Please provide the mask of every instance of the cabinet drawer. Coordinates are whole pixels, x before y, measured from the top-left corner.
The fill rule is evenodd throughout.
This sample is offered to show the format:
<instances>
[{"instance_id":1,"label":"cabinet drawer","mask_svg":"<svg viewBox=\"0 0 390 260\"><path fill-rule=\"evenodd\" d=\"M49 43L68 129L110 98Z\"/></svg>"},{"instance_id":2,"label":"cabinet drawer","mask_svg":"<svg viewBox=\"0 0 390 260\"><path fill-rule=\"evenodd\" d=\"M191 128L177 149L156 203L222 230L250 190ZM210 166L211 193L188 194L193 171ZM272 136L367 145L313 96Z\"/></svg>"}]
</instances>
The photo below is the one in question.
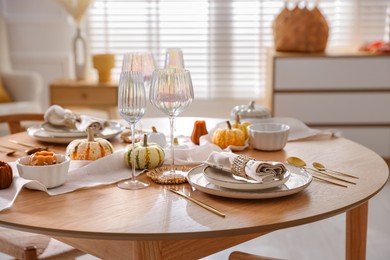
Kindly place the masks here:
<instances>
[{"instance_id":1,"label":"cabinet drawer","mask_svg":"<svg viewBox=\"0 0 390 260\"><path fill-rule=\"evenodd\" d=\"M390 124L390 92L378 93L353 93L279 93L275 94L274 112L274 116L283 117L295 117L307 123L323 123L331 125L332 123L339 124Z\"/></svg>"},{"instance_id":2,"label":"cabinet drawer","mask_svg":"<svg viewBox=\"0 0 390 260\"><path fill-rule=\"evenodd\" d=\"M118 95L116 87L79 87L75 88L71 87L51 87L51 100L52 104L56 104L64 106L116 106L117 104Z\"/></svg>"},{"instance_id":3,"label":"cabinet drawer","mask_svg":"<svg viewBox=\"0 0 390 260\"><path fill-rule=\"evenodd\" d=\"M389 71L390 65L390 56L366 56L336 57L329 56L325 57L302 57L274 58L274 86L275 90L306 90L325 89L329 90L352 89L390 89L390 75Z\"/></svg>"}]
</instances>

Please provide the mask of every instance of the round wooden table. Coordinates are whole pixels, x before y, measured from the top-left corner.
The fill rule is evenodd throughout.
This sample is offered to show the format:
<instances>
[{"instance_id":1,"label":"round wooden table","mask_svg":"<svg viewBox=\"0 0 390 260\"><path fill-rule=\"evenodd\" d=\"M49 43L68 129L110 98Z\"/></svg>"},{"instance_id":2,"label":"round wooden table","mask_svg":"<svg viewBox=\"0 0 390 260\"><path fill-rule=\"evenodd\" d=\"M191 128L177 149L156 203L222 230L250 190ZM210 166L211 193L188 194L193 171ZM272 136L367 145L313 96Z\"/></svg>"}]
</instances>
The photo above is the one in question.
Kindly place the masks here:
<instances>
[{"instance_id":1,"label":"round wooden table","mask_svg":"<svg viewBox=\"0 0 390 260\"><path fill-rule=\"evenodd\" d=\"M104 259L198 259L272 231L313 222L346 212L346 232L347 236L346 253L347 259L365 259L367 226L368 200L380 191L387 181L389 173L388 167L382 158L364 146L343 138L322 135L298 141L289 142L283 150L276 152L262 152L250 149L240 152L258 159L284 162L288 156L299 156L309 163L316 161L324 163L329 168L347 171L358 177L356 185L348 184L348 189L314 180L305 190L293 195L279 198L250 200L225 198L206 194L193 188L188 183L175 186L186 193L222 211L227 217L222 218L167 190L168 186L153 184L147 189L132 191L119 189L114 185L108 185L95 188L83 189L57 196L50 196L43 192L23 189L11 209L0 212L0 226L49 235L91 254ZM196 118L179 118L176 122L176 127L179 133L190 135ZM167 134L168 118L143 119L143 126L147 128L152 125L156 125ZM5 144L10 139L39 144L25 133L1 137L0 142ZM65 145L54 145L53 150L64 153ZM209 128L215 124L216 119L205 119ZM13 161L17 159L1 154L1 160ZM125 146L117 139L114 143L117 149ZM143 174L142 179L148 178Z\"/></svg>"}]
</instances>

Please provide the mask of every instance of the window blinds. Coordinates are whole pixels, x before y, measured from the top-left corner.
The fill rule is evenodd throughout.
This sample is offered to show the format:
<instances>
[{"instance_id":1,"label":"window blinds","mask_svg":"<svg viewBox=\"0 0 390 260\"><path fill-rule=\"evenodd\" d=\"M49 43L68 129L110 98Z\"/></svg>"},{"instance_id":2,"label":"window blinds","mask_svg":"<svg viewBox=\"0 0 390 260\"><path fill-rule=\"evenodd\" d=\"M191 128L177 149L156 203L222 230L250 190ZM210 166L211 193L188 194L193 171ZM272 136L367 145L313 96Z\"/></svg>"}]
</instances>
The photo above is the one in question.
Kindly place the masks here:
<instances>
[{"instance_id":1,"label":"window blinds","mask_svg":"<svg viewBox=\"0 0 390 260\"><path fill-rule=\"evenodd\" d=\"M159 66L163 66L165 52L167 48L179 48L183 50L186 68L191 71L196 98L206 99L233 98L246 98L255 99L261 97L266 83L266 50L273 47L272 24L275 17L284 5L286 1L268 0L95 0L89 11L87 27L92 54L107 52L116 54L117 65L113 72L114 78L118 78L123 54L127 52L147 50L152 52ZM330 28L328 47L356 48L364 42L383 39L385 28L385 16L388 0L321 0L319 4L328 21Z\"/></svg>"}]
</instances>

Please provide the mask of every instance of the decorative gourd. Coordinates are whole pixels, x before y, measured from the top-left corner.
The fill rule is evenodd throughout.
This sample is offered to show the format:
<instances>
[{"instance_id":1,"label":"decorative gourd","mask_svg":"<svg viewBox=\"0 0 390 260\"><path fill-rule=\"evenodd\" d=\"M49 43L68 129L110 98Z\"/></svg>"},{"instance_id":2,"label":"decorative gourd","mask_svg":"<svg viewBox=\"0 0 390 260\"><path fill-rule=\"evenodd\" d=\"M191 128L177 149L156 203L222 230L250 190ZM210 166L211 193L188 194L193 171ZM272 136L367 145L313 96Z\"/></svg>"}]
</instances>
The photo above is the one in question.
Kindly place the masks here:
<instances>
[{"instance_id":1,"label":"decorative gourd","mask_svg":"<svg viewBox=\"0 0 390 260\"><path fill-rule=\"evenodd\" d=\"M13 179L13 174L12 169L9 164L3 161L0 161L0 189L5 189L9 187L12 183Z\"/></svg>"},{"instance_id":2,"label":"decorative gourd","mask_svg":"<svg viewBox=\"0 0 390 260\"><path fill-rule=\"evenodd\" d=\"M162 147L165 147L166 145L166 138L164 134L162 133L157 131L156 127L153 126L152 128L152 132L148 134L148 139L149 143L156 143Z\"/></svg>"},{"instance_id":3,"label":"decorative gourd","mask_svg":"<svg viewBox=\"0 0 390 260\"><path fill-rule=\"evenodd\" d=\"M215 130L212 137L212 142L217 145L221 148L224 149L231 145L238 146L244 146L245 144L245 135L243 131L237 128L232 128L230 123L231 122L227 121L227 128L223 129L220 128Z\"/></svg>"},{"instance_id":4,"label":"decorative gourd","mask_svg":"<svg viewBox=\"0 0 390 260\"><path fill-rule=\"evenodd\" d=\"M56 157L54 153L53 152L45 151L41 151L37 152L33 153L35 154L30 155L29 161L29 165L32 166L40 166L51 165L56 164Z\"/></svg>"},{"instance_id":5,"label":"decorative gourd","mask_svg":"<svg viewBox=\"0 0 390 260\"><path fill-rule=\"evenodd\" d=\"M161 146L155 143L147 143L147 136L145 133L143 142L135 143L133 149L133 145L127 145L125 153L125 160L128 166L132 168L132 159L135 155L135 168L139 170L149 169L150 170L158 167L163 164L165 159L165 155L164 151Z\"/></svg>"},{"instance_id":6,"label":"decorative gourd","mask_svg":"<svg viewBox=\"0 0 390 260\"><path fill-rule=\"evenodd\" d=\"M87 139L75 139L67 146L66 151L66 155L70 157L73 160L96 160L113 153L114 149L112 145L108 140L101 138L94 138L93 130L91 128L87 128Z\"/></svg>"},{"instance_id":7,"label":"decorative gourd","mask_svg":"<svg viewBox=\"0 0 390 260\"><path fill-rule=\"evenodd\" d=\"M233 123L231 123L232 128L237 128L243 131L245 135L245 139L248 139L249 135L248 134L247 128L250 124L250 122L245 122L241 123L240 121L240 117L238 113L237 113L235 118L235 122Z\"/></svg>"},{"instance_id":8,"label":"decorative gourd","mask_svg":"<svg viewBox=\"0 0 390 260\"><path fill-rule=\"evenodd\" d=\"M207 127L206 129L206 124L204 120L197 120L196 122L195 120L193 131L191 136L191 140L194 144L199 145L200 143L199 141L201 136L204 135L208 134Z\"/></svg>"}]
</instances>

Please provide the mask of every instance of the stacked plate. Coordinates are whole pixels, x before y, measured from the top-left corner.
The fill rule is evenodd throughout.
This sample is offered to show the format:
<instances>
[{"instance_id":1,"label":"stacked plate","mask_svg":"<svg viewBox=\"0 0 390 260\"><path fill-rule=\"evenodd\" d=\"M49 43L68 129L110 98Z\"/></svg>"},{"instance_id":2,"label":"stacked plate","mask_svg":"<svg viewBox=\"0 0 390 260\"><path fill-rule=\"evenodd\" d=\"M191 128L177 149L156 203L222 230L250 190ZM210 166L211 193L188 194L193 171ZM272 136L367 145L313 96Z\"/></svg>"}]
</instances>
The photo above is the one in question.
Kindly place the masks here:
<instances>
[{"instance_id":1,"label":"stacked plate","mask_svg":"<svg viewBox=\"0 0 390 260\"><path fill-rule=\"evenodd\" d=\"M283 179L265 183L260 183L235 176L233 174L205 165L201 165L190 170L187 177L188 182L197 189L209 194L225 197L245 199L260 199L281 197L293 194L303 190L310 184L312 177L303 169L288 165L286 165L287 171Z\"/></svg>"},{"instance_id":2,"label":"stacked plate","mask_svg":"<svg viewBox=\"0 0 390 260\"><path fill-rule=\"evenodd\" d=\"M27 130L28 135L37 140L46 142L59 143L68 143L75 139L86 138L87 135L85 131L81 131L76 129L70 129L66 127L62 126L55 126L46 122L40 125L29 127ZM115 122L111 121L108 126L98 133L95 134L95 137L99 137L103 138L108 139L112 138L121 133L125 128L122 124Z\"/></svg>"}]
</instances>

